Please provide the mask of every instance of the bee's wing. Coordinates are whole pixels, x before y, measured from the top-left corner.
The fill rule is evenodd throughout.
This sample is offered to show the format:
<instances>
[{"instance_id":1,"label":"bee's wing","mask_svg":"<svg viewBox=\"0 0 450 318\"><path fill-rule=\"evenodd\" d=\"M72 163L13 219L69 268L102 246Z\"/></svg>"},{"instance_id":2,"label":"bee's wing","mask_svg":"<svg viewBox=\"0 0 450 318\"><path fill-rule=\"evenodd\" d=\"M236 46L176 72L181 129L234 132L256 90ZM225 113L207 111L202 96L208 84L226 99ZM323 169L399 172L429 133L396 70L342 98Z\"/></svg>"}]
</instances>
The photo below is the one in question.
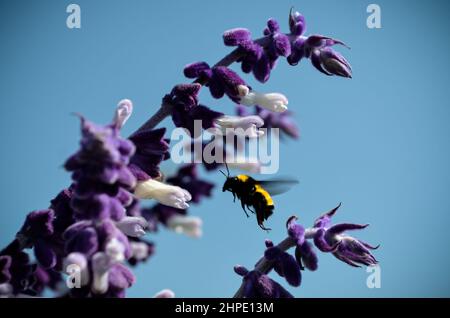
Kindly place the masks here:
<instances>
[{"instance_id":1,"label":"bee's wing","mask_svg":"<svg viewBox=\"0 0 450 318\"><path fill-rule=\"evenodd\" d=\"M266 191L268 191L271 196L273 196L287 192L289 190L295 185L299 183L299 181L295 179L283 178L285 179L264 180L260 181L256 181L257 183L258 184L262 186Z\"/></svg>"}]
</instances>

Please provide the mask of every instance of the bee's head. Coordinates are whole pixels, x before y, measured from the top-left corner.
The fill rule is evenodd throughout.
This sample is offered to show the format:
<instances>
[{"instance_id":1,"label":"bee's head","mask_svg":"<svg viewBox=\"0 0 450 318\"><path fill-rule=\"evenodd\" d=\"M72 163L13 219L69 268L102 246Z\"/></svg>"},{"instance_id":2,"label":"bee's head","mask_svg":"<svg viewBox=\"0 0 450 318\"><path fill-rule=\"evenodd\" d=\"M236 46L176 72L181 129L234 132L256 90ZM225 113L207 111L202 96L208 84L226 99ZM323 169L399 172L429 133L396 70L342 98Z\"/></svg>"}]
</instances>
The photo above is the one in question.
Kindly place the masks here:
<instances>
[{"instance_id":1,"label":"bee's head","mask_svg":"<svg viewBox=\"0 0 450 318\"><path fill-rule=\"evenodd\" d=\"M230 171L229 171L227 163L225 161L225 166L227 170L227 174L225 174L222 170L218 170L225 176L226 180L224 184L222 190L223 192L228 191L233 191L234 188L237 181L237 177L230 177Z\"/></svg>"},{"instance_id":2,"label":"bee's head","mask_svg":"<svg viewBox=\"0 0 450 318\"><path fill-rule=\"evenodd\" d=\"M235 190L235 186L238 181L237 177L227 177L227 178L223 186L222 190L223 192L228 191L233 191L234 188Z\"/></svg>"}]
</instances>

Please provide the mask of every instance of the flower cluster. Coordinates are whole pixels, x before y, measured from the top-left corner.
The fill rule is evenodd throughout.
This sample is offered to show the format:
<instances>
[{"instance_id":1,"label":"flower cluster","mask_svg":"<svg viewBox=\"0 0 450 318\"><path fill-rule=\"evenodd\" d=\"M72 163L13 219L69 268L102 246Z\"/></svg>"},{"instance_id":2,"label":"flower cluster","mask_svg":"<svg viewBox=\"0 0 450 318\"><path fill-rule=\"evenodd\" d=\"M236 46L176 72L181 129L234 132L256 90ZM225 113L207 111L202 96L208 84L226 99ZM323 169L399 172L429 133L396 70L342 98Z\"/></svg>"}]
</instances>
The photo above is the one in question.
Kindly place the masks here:
<instances>
[{"instance_id":1,"label":"flower cluster","mask_svg":"<svg viewBox=\"0 0 450 318\"><path fill-rule=\"evenodd\" d=\"M318 35L304 36L306 29L306 25L304 17L298 12L291 10L289 17L289 24L290 32L287 34L282 33L278 22L272 18L268 20L267 25L263 32L265 37L259 39L253 40L249 30L242 28L231 29L225 32L223 36L224 44L228 46L237 46L237 51L239 54L239 60L243 72L248 73L252 72L257 80L264 83L269 79L271 71L280 57L286 57L289 64L294 65L298 64L302 58L310 58L313 65L320 71L328 75L336 75L344 77L351 77L352 74L350 65L341 54L332 49L332 46L339 44L344 45L344 43L326 36Z\"/></svg>"},{"instance_id":2,"label":"flower cluster","mask_svg":"<svg viewBox=\"0 0 450 318\"><path fill-rule=\"evenodd\" d=\"M201 120L202 128L207 129L213 127L214 120L223 115L222 113L214 111L205 106L198 103L198 94L202 85L194 83L195 84L183 84L177 85L173 88L171 93L165 96L163 100L163 104L173 104L172 119L176 127L182 127L188 130L191 136L195 137L199 133L194 130L194 124L196 120Z\"/></svg>"},{"instance_id":3,"label":"flower cluster","mask_svg":"<svg viewBox=\"0 0 450 318\"><path fill-rule=\"evenodd\" d=\"M241 266L235 266L236 273L243 277L243 283L236 297L268 297L277 298L290 297L290 294L277 283L268 278L267 274L273 269L280 277L284 277L288 284L295 287L300 286L302 279L301 271L306 270L315 271L318 267L318 258L314 249L314 245L322 252L331 253L338 259L356 268L362 265L373 266L378 263L370 251L378 248L345 233L346 231L363 229L368 226L350 223L331 224L331 219L341 205L337 207L321 215L314 223L313 227L306 229L301 225L297 223L297 218L293 216L289 218L286 225L288 236L284 241L275 246L272 241L266 239L264 256L256 265L254 270L249 271ZM287 252L291 247L295 247L294 256ZM312 245L308 240L314 241Z\"/></svg>"},{"instance_id":4,"label":"flower cluster","mask_svg":"<svg viewBox=\"0 0 450 318\"><path fill-rule=\"evenodd\" d=\"M38 295L47 287L58 289L62 280L61 273L66 273L69 268L75 267L81 278L78 286L64 292L71 297L123 297L126 289L134 283L134 276L125 265L126 260L132 265L145 260L153 253L153 243L140 238L145 234L148 223L140 214L139 202L133 193L138 180L135 176L135 172L147 178L146 172L157 171L157 166L164 156L156 154L166 145L161 141L160 132L143 132L133 137L137 142L140 156L134 159L134 169L130 159L136 154L136 148L132 141L120 137L120 129L131 114L132 105L129 100L120 101L112 124L104 126L96 125L80 116L82 137L79 150L66 161L65 168L72 173L72 185L58 194L51 202L50 208L29 213L15 240L0 252L0 290L2 295ZM144 162L155 163L153 170L139 171L137 164ZM24 249L33 248L36 263L32 262ZM155 149L147 148L154 145Z\"/></svg>"},{"instance_id":5,"label":"flower cluster","mask_svg":"<svg viewBox=\"0 0 450 318\"><path fill-rule=\"evenodd\" d=\"M134 281L133 273L122 263L133 256L133 252L129 237L140 237L144 235L147 222L141 216L128 216L127 209L135 209L137 202L132 192L136 184L136 178L128 166L136 148L130 140L122 139L119 134L119 129L131 113L131 109L123 114L123 103L120 103L113 124L105 126L97 126L81 117L82 137L80 145L80 150L66 161L65 168L72 173L73 184L70 205L74 212L75 222L64 231L63 236L65 243L64 247L66 255L64 262L65 267L75 264L79 267L82 279L81 284L83 288L70 290L73 296L99 295L120 297L124 295L125 289L131 286Z\"/></svg>"}]
</instances>

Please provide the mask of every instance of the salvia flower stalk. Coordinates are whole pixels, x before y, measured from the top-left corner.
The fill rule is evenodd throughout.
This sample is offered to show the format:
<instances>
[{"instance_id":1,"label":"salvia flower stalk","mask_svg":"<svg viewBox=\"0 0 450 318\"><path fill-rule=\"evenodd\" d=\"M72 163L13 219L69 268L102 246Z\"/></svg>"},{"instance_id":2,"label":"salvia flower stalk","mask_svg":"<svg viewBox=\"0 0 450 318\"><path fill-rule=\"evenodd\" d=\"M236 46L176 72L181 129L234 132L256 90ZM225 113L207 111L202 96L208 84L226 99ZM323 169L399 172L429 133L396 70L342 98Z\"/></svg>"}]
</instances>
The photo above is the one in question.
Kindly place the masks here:
<instances>
[{"instance_id":1,"label":"salvia flower stalk","mask_svg":"<svg viewBox=\"0 0 450 318\"><path fill-rule=\"evenodd\" d=\"M302 272L306 269L313 271L318 270L318 258L314 247L324 253L331 253L338 259L354 267L367 266L373 266L378 263L371 251L378 248L351 236L346 231L366 229L367 224L363 225L348 223L331 224L331 219L337 211L341 205L321 215L310 228L305 228L297 222L297 217L293 216L288 219L286 225L287 237L276 246L270 239L265 241L266 248L262 257L251 271L240 265L235 265L235 272L244 278L241 286L235 295L236 298L255 298L259 297L276 298L289 298L293 296L279 284L266 276L273 270L291 286L298 287L302 281ZM294 247L294 254L287 252Z\"/></svg>"}]
</instances>

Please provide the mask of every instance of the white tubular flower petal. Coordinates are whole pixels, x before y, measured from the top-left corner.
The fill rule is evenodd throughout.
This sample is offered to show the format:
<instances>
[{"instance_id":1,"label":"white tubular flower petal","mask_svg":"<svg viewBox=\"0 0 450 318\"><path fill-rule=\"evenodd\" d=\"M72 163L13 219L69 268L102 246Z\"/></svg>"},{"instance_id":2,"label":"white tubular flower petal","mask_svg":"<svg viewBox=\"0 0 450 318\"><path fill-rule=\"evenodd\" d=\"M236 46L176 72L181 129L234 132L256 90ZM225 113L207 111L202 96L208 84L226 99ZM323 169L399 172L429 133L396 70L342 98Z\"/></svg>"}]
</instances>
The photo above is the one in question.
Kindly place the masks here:
<instances>
[{"instance_id":1,"label":"white tubular flower petal","mask_svg":"<svg viewBox=\"0 0 450 318\"><path fill-rule=\"evenodd\" d=\"M131 101L127 99L122 99L118 104L113 121L119 128L121 128L132 114L133 106L132 102Z\"/></svg>"},{"instance_id":2,"label":"white tubular flower petal","mask_svg":"<svg viewBox=\"0 0 450 318\"><path fill-rule=\"evenodd\" d=\"M177 215L173 215L167 222L167 227L171 229L175 232L180 234L184 234L191 237L197 238L201 237L202 233L202 221L199 217L193 216Z\"/></svg>"},{"instance_id":3,"label":"white tubular flower petal","mask_svg":"<svg viewBox=\"0 0 450 318\"><path fill-rule=\"evenodd\" d=\"M187 191L181 187L169 185L152 179L138 183L135 189L135 194L138 198L143 199L153 199L157 200L161 204L169 206L180 209L185 209L189 207L188 203L192 198L191 194Z\"/></svg>"},{"instance_id":4,"label":"white tubular flower petal","mask_svg":"<svg viewBox=\"0 0 450 318\"><path fill-rule=\"evenodd\" d=\"M105 245L105 252L98 252L93 255L91 260L92 264L93 280L91 288L92 292L99 294L105 293L108 289L109 285L108 281L109 271L112 266L117 263L124 261L125 257L124 254L125 250L125 246L119 241L115 238L113 238Z\"/></svg>"},{"instance_id":5,"label":"white tubular flower petal","mask_svg":"<svg viewBox=\"0 0 450 318\"><path fill-rule=\"evenodd\" d=\"M222 134L225 135L230 129L234 129L236 134L244 134L245 137L252 138L256 138L265 135L263 131L257 129L264 125L264 122L259 116L254 115L245 117L235 116L224 116L219 118L215 120L216 125L220 127Z\"/></svg>"},{"instance_id":6,"label":"white tubular flower petal","mask_svg":"<svg viewBox=\"0 0 450 318\"><path fill-rule=\"evenodd\" d=\"M139 261L147 258L149 254L149 250L148 245L142 242L135 242L131 241L130 244L132 252L132 257Z\"/></svg>"},{"instance_id":7,"label":"white tubular flower petal","mask_svg":"<svg viewBox=\"0 0 450 318\"><path fill-rule=\"evenodd\" d=\"M115 238L113 238L106 244L105 251L106 255L110 258L111 262L115 263L116 262L121 262L125 260L125 256L124 254L125 250L125 246L119 241Z\"/></svg>"},{"instance_id":8,"label":"white tubular flower petal","mask_svg":"<svg viewBox=\"0 0 450 318\"><path fill-rule=\"evenodd\" d=\"M106 253L102 252L98 252L92 256L92 264L93 280L92 284L91 289L93 293L100 294L105 293L108 289L109 285L108 280L108 274L109 270L112 265L110 258Z\"/></svg>"},{"instance_id":9,"label":"white tubular flower petal","mask_svg":"<svg viewBox=\"0 0 450 318\"><path fill-rule=\"evenodd\" d=\"M172 290L168 289L165 289L160 291L153 296L153 298L175 298L175 294Z\"/></svg>"},{"instance_id":10,"label":"white tubular flower petal","mask_svg":"<svg viewBox=\"0 0 450 318\"><path fill-rule=\"evenodd\" d=\"M257 105L273 112L283 112L287 110L288 100L283 94L277 93L261 93L254 91L249 91L247 94L242 96L240 100L240 104L247 106L253 106Z\"/></svg>"},{"instance_id":11,"label":"white tubular flower petal","mask_svg":"<svg viewBox=\"0 0 450 318\"><path fill-rule=\"evenodd\" d=\"M86 258L82 253L74 252L72 253L71 253L65 258L64 263L64 268L67 270L70 266L74 265L78 266L80 275L80 285L83 286L87 285L89 282L89 275L88 262Z\"/></svg>"},{"instance_id":12,"label":"white tubular flower petal","mask_svg":"<svg viewBox=\"0 0 450 318\"><path fill-rule=\"evenodd\" d=\"M234 169L238 169L250 172L251 173L260 173L261 171L261 164L257 159L241 157L238 157L233 160L227 161L227 163L228 167Z\"/></svg>"},{"instance_id":13,"label":"white tubular flower petal","mask_svg":"<svg viewBox=\"0 0 450 318\"><path fill-rule=\"evenodd\" d=\"M148 223L144 218L139 216L135 217L131 216L126 216L116 223L117 228L122 231L125 235L133 237L140 237L144 235L145 235L145 228L147 228L148 224Z\"/></svg>"},{"instance_id":14,"label":"white tubular flower petal","mask_svg":"<svg viewBox=\"0 0 450 318\"><path fill-rule=\"evenodd\" d=\"M239 96L243 97L247 95L250 91L249 87L245 85L240 85L236 88L238 89Z\"/></svg>"}]
</instances>

